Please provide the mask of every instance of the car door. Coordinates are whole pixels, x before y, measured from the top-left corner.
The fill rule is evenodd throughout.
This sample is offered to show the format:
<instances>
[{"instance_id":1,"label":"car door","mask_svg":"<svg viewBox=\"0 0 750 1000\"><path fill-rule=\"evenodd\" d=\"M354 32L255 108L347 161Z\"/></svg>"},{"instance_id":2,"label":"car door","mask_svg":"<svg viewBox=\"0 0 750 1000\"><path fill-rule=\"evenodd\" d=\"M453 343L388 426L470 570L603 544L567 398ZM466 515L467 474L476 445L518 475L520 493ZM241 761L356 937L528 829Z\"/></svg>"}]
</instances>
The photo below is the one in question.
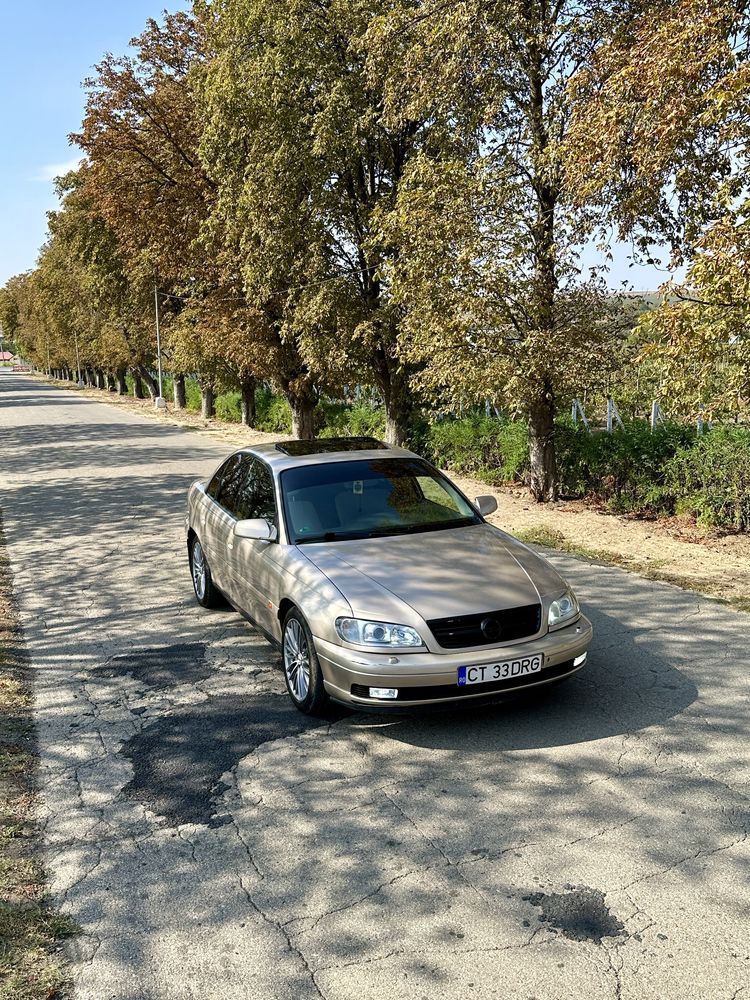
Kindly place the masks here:
<instances>
[{"instance_id":1,"label":"car door","mask_svg":"<svg viewBox=\"0 0 750 1000\"><path fill-rule=\"evenodd\" d=\"M274 633L274 618L278 604L278 543L261 540L235 538L231 560L233 577L242 609L267 631ZM242 484L239 490L236 508L238 519L263 518L278 528L278 513L273 478L270 468L255 456L244 456L247 460L242 469Z\"/></svg>"},{"instance_id":2,"label":"car door","mask_svg":"<svg viewBox=\"0 0 750 1000\"><path fill-rule=\"evenodd\" d=\"M217 586L230 600L235 601L235 589L231 565L231 558L234 539L235 510L241 481L243 456L238 453L229 458L213 477L206 491L206 497L202 508L199 527L199 534L211 568L212 575Z\"/></svg>"}]
</instances>

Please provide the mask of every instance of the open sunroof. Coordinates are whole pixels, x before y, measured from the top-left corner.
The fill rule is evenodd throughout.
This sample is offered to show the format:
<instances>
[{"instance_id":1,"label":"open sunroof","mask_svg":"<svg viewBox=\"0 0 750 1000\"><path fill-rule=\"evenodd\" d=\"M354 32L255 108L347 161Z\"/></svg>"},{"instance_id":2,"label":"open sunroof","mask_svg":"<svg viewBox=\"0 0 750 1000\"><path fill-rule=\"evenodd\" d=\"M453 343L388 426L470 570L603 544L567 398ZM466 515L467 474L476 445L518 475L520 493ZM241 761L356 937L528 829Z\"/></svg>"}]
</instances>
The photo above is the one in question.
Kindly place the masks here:
<instances>
[{"instance_id":1,"label":"open sunroof","mask_svg":"<svg viewBox=\"0 0 750 1000\"><path fill-rule=\"evenodd\" d=\"M343 437L341 438L327 438L315 440L296 440L276 444L276 449L285 454L294 457L341 452L352 452L366 450L374 450L387 449L387 445L373 437Z\"/></svg>"}]
</instances>

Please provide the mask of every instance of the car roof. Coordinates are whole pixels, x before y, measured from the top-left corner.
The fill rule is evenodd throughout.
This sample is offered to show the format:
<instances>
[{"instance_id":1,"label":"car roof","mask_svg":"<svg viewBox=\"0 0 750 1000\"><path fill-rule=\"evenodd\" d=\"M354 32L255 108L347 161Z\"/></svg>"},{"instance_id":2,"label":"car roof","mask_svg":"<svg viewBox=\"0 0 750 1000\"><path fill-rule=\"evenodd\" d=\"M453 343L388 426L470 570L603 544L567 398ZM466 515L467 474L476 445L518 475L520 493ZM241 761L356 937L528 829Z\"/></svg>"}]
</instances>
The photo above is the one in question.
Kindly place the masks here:
<instances>
[{"instance_id":1,"label":"car roof","mask_svg":"<svg viewBox=\"0 0 750 1000\"><path fill-rule=\"evenodd\" d=\"M335 439L339 442L349 441L362 443L355 447L342 445L341 450L328 450L328 447L336 447L333 442L327 447L326 442L332 439L319 439L320 448L306 454L289 454L284 450L287 446L298 443L290 440L254 445L243 448L242 452L255 455L263 460L275 471L280 472L286 469L304 466L325 464L336 462L398 458L420 458L416 454L406 449L384 445L378 442L376 447L363 446L363 439ZM315 442L309 442L313 447Z\"/></svg>"}]
</instances>

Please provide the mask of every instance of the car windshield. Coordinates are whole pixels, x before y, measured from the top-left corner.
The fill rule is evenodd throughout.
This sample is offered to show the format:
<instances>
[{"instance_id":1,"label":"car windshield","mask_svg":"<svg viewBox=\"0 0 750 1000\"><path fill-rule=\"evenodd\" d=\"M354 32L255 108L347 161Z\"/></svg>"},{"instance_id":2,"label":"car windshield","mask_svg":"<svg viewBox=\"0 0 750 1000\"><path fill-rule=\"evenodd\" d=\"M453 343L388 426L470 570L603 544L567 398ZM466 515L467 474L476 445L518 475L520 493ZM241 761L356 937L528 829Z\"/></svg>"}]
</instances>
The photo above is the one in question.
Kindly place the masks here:
<instances>
[{"instance_id":1,"label":"car windshield","mask_svg":"<svg viewBox=\"0 0 750 1000\"><path fill-rule=\"evenodd\" d=\"M444 529L482 523L477 512L442 475L421 459L388 458L305 465L283 472L280 477L281 489L290 539L296 544L384 536Z\"/></svg>"}]
</instances>

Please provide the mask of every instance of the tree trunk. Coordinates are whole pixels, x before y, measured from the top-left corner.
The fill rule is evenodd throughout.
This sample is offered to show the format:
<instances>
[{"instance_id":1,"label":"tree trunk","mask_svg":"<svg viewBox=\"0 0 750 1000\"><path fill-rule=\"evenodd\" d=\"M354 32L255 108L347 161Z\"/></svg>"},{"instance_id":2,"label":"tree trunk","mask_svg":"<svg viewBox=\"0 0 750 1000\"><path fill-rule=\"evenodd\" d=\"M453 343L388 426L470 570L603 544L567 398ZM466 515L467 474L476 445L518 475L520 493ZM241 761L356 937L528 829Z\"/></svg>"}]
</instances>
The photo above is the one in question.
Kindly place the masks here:
<instances>
[{"instance_id":1,"label":"tree trunk","mask_svg":"<svg viewBox=\"0 0 750 1000\"><path fill-rule=\"evenodd\" d=\"M385 438L387 443L396 446L404 446L407 442L410 424L413 416L413 404L406 375L401 367L390 369L390 377L389 384L382 386L384 397L386 415Z\"/></svg>"},{"instance_id":2,"label":"tree trunk","mask_svg":"<svg viewBox=\"0 0 750 1000\"><path fill-rule=\"evenodd\" d=\"M211 419L215 414L215 393L213 387L209 386L201 387L201 414L204 419Z\"/></svg>"},{"instance_id":3,"label":"tree trunk","mask_svg":"<svg viewBox=\"0 0 750 1000\"><path fill-rule=\"evenodd\" d=\"M547 382L540 390L539 394L529 408L529 443L530 475L529 488L536 501L540 503L558 499L556 459L554 444L554 416L555 406L554 395L550 386Z\"/></svg>"},{"instance_id":4,"label":"tree trunk","mask_svg":"<svg viewBox=\"0 0 750 1000\"><path fill-rule=\"evenodd\" d=\"M155 380L144 366L138 366L138 372L146 386L149 394L152 399L156 399L159 394L158 386Z\"/></svg>"},{"instance_id":5,"label":"tree trunk","mask_svg":"<svg viewBox=\"0 0 750 1000\"><path fill-rule=\"evenodd\" d=\"M108 391L113 393L116 392L116 384L115 377L112 373L108 372L105 377L106 377L106 386Z\"/></svg>"},{"instance_id":6,"label":"tree trunk","mask_svg":"<svg viewBox=\"0 0 750 1000\"><path fill-rule=\"evenodd\" d=\"M249 427L253 427L256 420L256 410L255 399L256 379L251 376L242 380L240 385L241 393L241 420L243 424Z\"/></svg>"},{"instance_id":7,"label":"tree trunk","mask_svg":"<svg viewBox=\"0 0 750 1000\"><path fill-rule=\"evenodd\" d=\"M96 387L95 375L92 369L88 368L85 371L85 379L87 387Z\"/></svg>"},{"instance_id":8,"label":"tree trunk","mask_svg":"<svg viewBox=\"0 0 750 1000\"><path fill-rule=\"evenodd\" d=\"M100 389L106 389L106 381L104 373L101 369L96 369L95 371L96 387Z\"/></svg>"},{"instance_id":9,"label":"tree trunk","mask_svg":"<svg viewBox=\"0 0 750 1000\"><path fill-rule=\"evenodd\" d=\"M314 440L314 410L316 401L313 391L309 388L307 391L297 392L288 391L286 395L291 408L292 416L292 433L295 438L301 440Z\"/></svg>"},{"instance_id":10,"label":"tree trunk","mask_svg":"<svg viewBox=\"0 0 750 1000\"><path fill-rule=\"evenodd\" d=\"M185 375L173 375L173 391L174 405L176 409L182 409L186 408L186 398Z\"/></svg>"},{"instance_id":11,"label":"tree trunk","mask_svg":"<svg viewBox=\"0 0 750 1000\"><path fill-rule=\"evenodd\" d=\"M118 395L122 396L127 394L126 372L125 368L121 368L116 371L117 389Z\"/></svg>"},{"instance_id":12,"label":"tree trunk","mask_svg":"<svg viewBox=\"0 0 750 1000\"><path fill-rule=\"evenodd\" d=\"M552 175L547 166L543 166L533 179L537 216L532 229L535 262L533 282L529 302L532 329L539 344L551 339L557 325L556 299L558 286L557 271L556 210L560 194L559 182ZM558 493L554 432L555 395L551 370L543 375L529 407L529 430L530 490L537 502L556 501ZM527 40L527 71L530 89L529 117L531 126L533 157L546 162L549 143L545 102L545 82L548 78L541 47L536 35L531 31Z\"/></svg>"},{"instance_id":13,"label":"tree trunk","mask_svg":"<svg viewBox=\"0 0 750 1000\"><path fill-rule=\"evenodd\" d=\"M133 396L137 399L143 399L144 397L143 383L140 375L136 370L132 370L133 386Z\"/></svg>"},{"instance_id":14,"label":"tree trunk","mask_svg":"<svg viewBox=\"0 0 750 1000\"><path fill-rule=\"evenodd\" d=\"M400 447L406 443L414 409L414 405L410 390L407 372L397 358L393 356L387 345L380 345L375 356L375 367L378 386L383 397L386 414L385 438L387 443Z\"/></svg>"}]
</instances>

